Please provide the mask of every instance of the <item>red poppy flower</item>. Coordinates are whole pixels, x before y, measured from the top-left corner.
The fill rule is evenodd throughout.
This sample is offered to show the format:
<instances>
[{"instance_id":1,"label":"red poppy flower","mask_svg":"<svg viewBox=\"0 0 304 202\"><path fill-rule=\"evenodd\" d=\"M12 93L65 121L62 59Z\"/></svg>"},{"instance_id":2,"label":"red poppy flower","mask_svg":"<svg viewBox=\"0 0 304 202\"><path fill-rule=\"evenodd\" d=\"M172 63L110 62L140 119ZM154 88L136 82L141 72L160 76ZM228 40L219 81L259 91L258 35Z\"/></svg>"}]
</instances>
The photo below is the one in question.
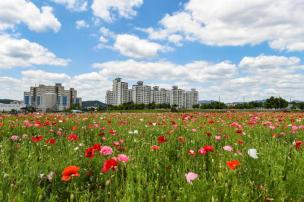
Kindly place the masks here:
<instances>
[{"instance_id":1,"label":"red poppy flower","mask_svg":"<svg viewBox=\"0 0 304 202\"><path fill-rule=\"evenodd\" d=\"M168 140L164 137L166 136L159 136L158 139L158 143L160 144L166 142Z\"/></svg>"},{"instance_id":2,"label":"red poppy flower","mask_svg":"<svg viewBox=\"0 0 304 202\"><path fill-rule=\"evenodd\" d=\"M36 143L37 142L41 142L39 141L43 140L43 136L39 135L40 136L33 136L31 140L33 140L31 141Z\"/></svg>"},{"instance_id":3,"label":"red poppy flower","mask_svg":"<svg viewBox=\"0 0 304 202\"><path fill-rule=\"evenodd\" d=\"M47 142L45 143L50 144L55 144L56 142L57 141L53 138L51 138L45 141Z\"/></svg>"},{"instance_id":4,"label":"red poppy flower","mask_svg":"<svg viewBox=\"0 0 304 202\"><path fill-rule=\"evenodd\" d=\"M68 181L72 178L71 177L75 176L79 177L81 175L77 172L81 169L79 167L75 166L69 166L67 167L63 170L61 180L64 181Z\"/></svg>"},{"instance_id":5,"label":"red poppy flower","mask_svg":"<svg viewBox=\"0 0 304 202\"><path fill-rule=\"evenodd\" d=\"M296 150L300 150L301 146L304 142L299 140L296 140L294 143Z\"/></svg>"},{"instance_id":6,"label":"red poppy flower","mask_svg":"<svg viewBox=\"0 0 304 202\"><path fill-rule=\"evenodd\" d=\"M95 150L99 151L101 148L101 144L94 144L93 147Z\"/></svg>"},{"instance_id":7,"label":"red poppy flower","mask_svg":"<svg viewBox=\"0 0 304 202\"><path fill-rule=\"evenodd\" d=\"M88 158L93 158L94 156L95 149L92 147L88 148L87 148L85 152L85 157Z\"/></svg>"},{"instance_id":8,"label":"red poppy flower","mask_svg":"<svg viewBox=\"0 0 304 202\"><path fill-rule=\"evenodd\" d=\"M231 161L227 161L226 163L228 167L232 170L235 170L238 165L239 167L240 163L238 160L233 160Z\"/></svg>"},{"instance_id":9,"label":"red poppy flower","mask_svg":"<svg viewBox=\"0 0 304 202\"><path fill-rule=\"evenodd\" d=\"M67 139L70 141L78 141L79 139L77 135L75 134L70 134Z\"/></svg>"},{"instance_id":10,"label":"red poppy flower","mask_svg":"<svg viewBox=\"0 0 304 202\"><path fill-rule=\"evenodd\" d=\"M109 132L111 135L115 136L116 134L116 130L110 129Z\"/></svg>"},{"instance_id":11,"label":"red poppy flower","mask_svg":"<svg viewBox=\"0 0 304 202\"><path fill-rule=\"evenodd\" d=\"M198 150L199 153L203 155L205 155L210 152L213 152L214 151L214 147L209 145L207 145L203 147Z\"/></svg>"},{"instance_id":12,"label":"red poppy flower","mask_svg":"<svg viewBox=\"0 0 304 202\"><path fill-rule=\"evenodd\" d=\"M107 159L109 160L105 160L103 166L101 170L102 173L106 173L111 169L114 171L118 164L117 160L113 159Z\"/></svg>"}]
</instances>

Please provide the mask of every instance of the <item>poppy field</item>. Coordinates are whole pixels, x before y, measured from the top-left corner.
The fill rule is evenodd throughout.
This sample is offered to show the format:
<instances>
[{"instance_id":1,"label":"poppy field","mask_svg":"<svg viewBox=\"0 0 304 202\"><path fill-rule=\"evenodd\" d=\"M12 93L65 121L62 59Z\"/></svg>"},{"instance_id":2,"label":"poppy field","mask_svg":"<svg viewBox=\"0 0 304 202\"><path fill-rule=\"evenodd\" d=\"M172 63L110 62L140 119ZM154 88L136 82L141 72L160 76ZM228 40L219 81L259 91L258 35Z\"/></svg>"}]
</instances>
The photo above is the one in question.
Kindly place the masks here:
<instances>
[{"instance_id":1,"label":"poppy field","mask_svg":"<svg viewBox=\"0 0 304 202\"><path fill-rule=\"evenodd\" d=\"M304 201L304 113L262 112L236 112L214 113L191 112L191 113L116 113L55 114L0 115L0 201L160 201Z\"/></svg>"}]
</instances>

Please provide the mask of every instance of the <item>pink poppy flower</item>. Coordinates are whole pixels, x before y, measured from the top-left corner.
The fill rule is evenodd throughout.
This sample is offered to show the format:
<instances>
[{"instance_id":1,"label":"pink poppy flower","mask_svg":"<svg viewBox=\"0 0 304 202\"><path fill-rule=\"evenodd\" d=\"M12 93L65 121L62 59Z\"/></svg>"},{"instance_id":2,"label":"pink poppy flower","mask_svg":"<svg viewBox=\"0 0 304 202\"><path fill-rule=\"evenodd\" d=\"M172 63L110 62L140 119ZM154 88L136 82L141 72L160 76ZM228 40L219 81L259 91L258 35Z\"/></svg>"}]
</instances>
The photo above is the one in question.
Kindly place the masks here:
<instances>
[{"instance_id":1,"label":"pink poppy flower","mask_svg":"<svg viewBox=\"0 0 304 202\"><path fill-rule=\"evenodd\" d=\"M224 150L230 152L234 151L233 150L232 146L228 145L227 145L223 147Z\"/></svg>"},{"instance_id":2,"label":"pink poppy flower","mask_svg":"<svg viewBox=\"0 0 304 202\"><path fill-rule=\"evenodd\" d=\"M221 136L220 135L216 135L215 138L216 141L220 141L221 140Z\"/></svg>"},{"instance_id":3,"label":"pink poppy flower","mask_svg":"<svg viewBox=\"0 0 304 202\"><path fill-rule=\"evenodd\" d=\"M12 135L10 139L13 141L16 141L20 138L16 135Z\"/></svg>"},{"instance_id":4,"label":"pink poppy flower","mask_svg":"<svg viewBox=\"0 0 304 202\"><path fill-rule=\"evenodd\" d=\"M118 161L127 163L129 161L129 157L127 155L123 154L119 154L117 158Z\"/></svg>"},{"instance_id":5,"label":"pink poppy flower","mask_svg":"<svg viewBox=\"0 0 304 202\"><path fill-rule=\"evenodd\" d=\"M113 151L111 147L107 146L102 146L100 150L100 152L103 156L110 155L114 152Z\"/></svg>"},{"instance_id":6,"label":"pink poppy flower","mask_svg":"<svg viewBox=\"0 0 304 202\"><path fill-rule=\"evenodd\" d=\"M192 181L198 178L198 174L191 172L187 172L189 173L185 174L186 179L189 184L192 184Z\"/></svg>"}]
</instances>

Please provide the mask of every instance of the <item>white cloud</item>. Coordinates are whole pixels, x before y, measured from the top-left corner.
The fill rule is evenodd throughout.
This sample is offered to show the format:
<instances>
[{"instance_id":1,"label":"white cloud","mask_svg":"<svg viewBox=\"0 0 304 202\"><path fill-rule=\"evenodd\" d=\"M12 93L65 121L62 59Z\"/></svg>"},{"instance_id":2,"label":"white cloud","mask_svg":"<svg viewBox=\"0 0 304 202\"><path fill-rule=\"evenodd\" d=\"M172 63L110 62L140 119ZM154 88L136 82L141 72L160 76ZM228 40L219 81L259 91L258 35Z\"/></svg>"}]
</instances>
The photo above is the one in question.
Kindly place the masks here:
<instances>
[{"instance_id":1,"label":"white cloud","mask_svg":"<svg viewBox=\"0 0 304 202\"><path fill-rule=\"evenodd\" d=\"M39 8L34 4L30 1L22 0L0 0L0 30L13 29L17 24L24 23L31 31L42 32L48 30L54 30L52 31L57 32L61 29L61 25L57 18L53 15L53 11L52 7L46 6Z\"/></svg>"},{"instance_id":2,"label":"white cloud","mask_svg":"<svg viewBox=\"0 0 304 202\"><path fill-rule=\"evenodd\" d=\"M102 26L99 30L100 35L99 40L100 44L98 45L104 45L109 42L109 39L114 39L116 38L116 34L108 29L109 28L103 27Z\"/></svg>"},{"instance_id":3,"label":"white cloud","mask_svg":"<svg viewBox=\"0 0 304 202\"><path fill-rule=\"evenodd\" d=\"M53 2L64 5L67 9L75 11L85 11L87 10L87 6L88 4L87 0L52 0Z\"/></svg>"},{"instance_id":4,"label":"white cloud","mask_svg":"<svg viewBox=\"0 0 304 202\"><path fill-rule=\"evenodd\" d=\"M284 67L288 66L297 65L300 63L300 59L296 57L275 56L269 56L261 55L257 57L244 57L241 61L239 65L240 67L245 68L251 68L257 69L255 68L266 69L272 69L275 67Z\"/></svg>"},{"instance_id":5,"label":"white cloud","mask_svg":"<svg viewBox=\"0 0 304 202\"><path fill-rule=\"evenodd\" d=\"M70 78L69 76L63 73L54 73L48 72L41 70L26 70L21 72L21 74L26 78L42 80L57 81L62 81L69 80Z\"/></svg>"},{"instance_id":6,"label":"white cloud","mask_svg":"<svg viewBox=\"0 0 304 202\"><path fill-rule=\"evenodd\" d=\"M262 55L255 57L244 57L238 64L234 64L228 61L224 61L217 63L212 63L204 61L194 61L183 65L165 61L151 62L130 60L120 61L110 61L102 63L97 63L93 65L97 71L71 76L64 73L55 73L38 70L30 70L22 71L20 79L9 77L0 77L0 93L1 97L14 98L22 99L23 91L36 84L53 84L56 82L61 82L67 87L74 87L78 90L78 94L85 100L95 99L104 101L105 91L111 88L112 79L116 77L120 77L129 82L130 86L138 80L144 80L146 84L169 88L174 85L187 89L194 87L200 91L200 99L208 99L218 100L219 95L224 102L234 101L264 99L270 96L281 96L287 99L291 98L296 99L304 100L303 90L304 88L304 77L303 73L304 67L299 58L293 57L275 56Z\"/></svg>"},{"instance_id":7,"label":"white cloud","mask_svg":"<svg viewBox=\"0 0 304 202\"><path fill-rule=\"evenodd\" d=\"M58 73L48 72L41 70L29 70L21 72L22 78L18 79L10 77L0 77L0 98L23 99L23 91L29 91L30 86L33 86L41 84L48 85L53 85L56 83L62 83L66 89L74 87L78 92L78 96L82 97L84 101L85 100L104 100L105 93L107 89L111 88L111 81L108 81L107 78L101 76L98 72L94 72L82 74L74 76L69 76L64 73Z\"/></svg>"},{"instance_id":8,"label":"white cloud","mask_svg":"<svg viewBox=\"0 0 304 202\"><path fill-rule=\"evenodd\" d=\"M113 61L102 63L97 63L92 66L101 69L100 73L105 77L119 77L131 79L155 80L155 79L163 81L180 82L205 82L209 80L216 80L220 79L231 78L235 75L237 70L235 65L227 61L215 64L210 63L203 61L196 61L184 65L180 65L165 61L153 62L136 61L131 59L124 61Z\"/></svg>"},{"instance_id":9,"label":"white cloud","mask_svg":"<svg viewBox=\"0 0 304 202\"><path fill-rule=\"evenodd\" d=\"M67 59L58 58L55 54L49 51L49 50L37 43L31 42L26 39L20 39L14 38L8 35L0 35L0 68L26 67L34 65L45 65L62 66L66 66L70 61Z\"/></svg>"},{"instance_id":10,"label":"white cloud","mask_svg":"<svg viewBox=\"0 0 304 202\"><path fill-rule=\"evenodd\" d=\"M143 4L143 0L93 0L93 3L91 7L95 16L105 21L110 22L114 20L118 17L130 18L134 16L138 13L134 9L139 7Z\"/></svg>"},{"instance_id":11,"label":"white cloud","mask_svg":"<svg viewBox=\"0 0 304 202\"><path fill-rule=\"evenodd\" d=\"M149 34L151 39L163 39L170 40L174 34L182 35L185 40L195 40L207 45L226 46L239 46L248 44L253 45L259 44L267 41L272 49L294 51L304 51L304 22L302 19L304 11L304 5L302 0L281 0L279 1L265 0L245 1L241 0L190 0L181 11L172 14L168 14L159 22L161 27L157 29L149 28L144 30Z\"/></svg>"},{"instance_id":12,"label":"white cloud","mask_svg":"<svg viewBox=\"0 0 304 202\"><path fill-rule=\"evenodd\" d=\"M79 20L75 22L76 26L76 29L88 28L89 27L89 23L88 25L87 22L83 20Z\"/></svg>"},{"instance_id":13,"label":"white cloud","mask_svg":"<svg viewBox=\"0 0 304 202\"><path fill-rule=\"evenodd\" d=\"M116 40L114 45L114 49L116 49L122 55L134 58L147 58L157 56L159 52L168 50L164 47L157 43L152 42L147 40L141 39L136 36L127 34L123 34L121 35L117 35Z\"/></svg>"}]
</instances>

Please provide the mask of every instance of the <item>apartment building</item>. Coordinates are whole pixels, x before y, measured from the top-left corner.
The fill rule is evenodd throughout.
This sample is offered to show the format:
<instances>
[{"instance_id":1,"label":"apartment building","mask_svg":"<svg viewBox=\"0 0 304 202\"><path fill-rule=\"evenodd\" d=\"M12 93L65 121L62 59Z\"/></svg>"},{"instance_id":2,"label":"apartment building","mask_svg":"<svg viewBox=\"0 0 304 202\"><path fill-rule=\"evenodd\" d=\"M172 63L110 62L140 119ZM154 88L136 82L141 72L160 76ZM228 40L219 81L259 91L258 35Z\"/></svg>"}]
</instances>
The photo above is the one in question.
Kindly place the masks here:
<instances>
[{"instance_id":1,"label":"apartment building","mask_svg":"<svg viewBox=\"0 0 304 202\"><path fill-rule=\"evenodd\" d=\"M177 106L177 108L184 108L184 102L185 96L184 98L185 91L183 89L179 89L178 86L173 86L171 91L170 92L170 105L173 106Z\"/></svg>"},{"instance_id":2,"label":"apartment building","mask_svg":"<svg viewBox=\"0 0 304 202\"><path fill-rule=\"evenodd\" d=\"M30 106L36 108L36 109L44 112L47 111L62 111L70 108L72 105L77 104L82 105L82 99L78 97L77 96L77 91L73 88L68 89L70 90L65 90L63 85L59 83L56 83L55 86L49 86L40 84L38 87L30 87L30 91L28 92L24 92L24 104L28 107Z\"/></svg>"},{"instance_id":3,"label":"apartment building","mask_svg":"<svg viewBox=\"0 0 304 202\"><path fill-rule=\"evenodd\" d=\"M113 80L112 93L113 91L113 97L111 98L113 102L111 102L111 105L120 105L124 103L127 103L129 98L128 97L128 83L126 82L122 82L122 80L121 78L117 78Z\"/></svg>"},{"instance_id":4,"label":"apartment building","mask_svg":"<svg viewBox=\"0 0 304 202\"><path fill-rule=\"evenodd\" d=\"M171 90L164 89L157 86L152 87L148 85L144 85L144 81L139 81L134 85L132 85L132 89L128 89L128 83L121 81L121 78L115 78L113 82L112 90L106 92L106 103L110 105L118 105L131 102L138 104L148 104L152 103L159 104L168 104L177 106L179 108L184 108L191 109L194 105L198 103L198 93L195 89L191 89L191 91L186 91L177 87L179 86L173 86Z\"/></svg>"},{"instance_id":5,"label":"apartment building","mask_svg":"<svg viewBox=\"0 0 304 202\"><path fill-rule=\"evenodd\" d=\"M167 90L163 88L159 89L159 86L154 86L151 95L152 93L152 102L154 102L156 104L169 104L170 102L170 91Z\"/></svg>"},{"instance_id":6,"label":"apartment building","mask_svg":"<svg viewBox=\"0 0 304 202\"><path fill-rule=\"evenodd\" d=\"M132 102L138 104L143 104L144 102L144 88L143 81L138 81L137 84L132 86Z\"/></svg>"}]
</instances>

